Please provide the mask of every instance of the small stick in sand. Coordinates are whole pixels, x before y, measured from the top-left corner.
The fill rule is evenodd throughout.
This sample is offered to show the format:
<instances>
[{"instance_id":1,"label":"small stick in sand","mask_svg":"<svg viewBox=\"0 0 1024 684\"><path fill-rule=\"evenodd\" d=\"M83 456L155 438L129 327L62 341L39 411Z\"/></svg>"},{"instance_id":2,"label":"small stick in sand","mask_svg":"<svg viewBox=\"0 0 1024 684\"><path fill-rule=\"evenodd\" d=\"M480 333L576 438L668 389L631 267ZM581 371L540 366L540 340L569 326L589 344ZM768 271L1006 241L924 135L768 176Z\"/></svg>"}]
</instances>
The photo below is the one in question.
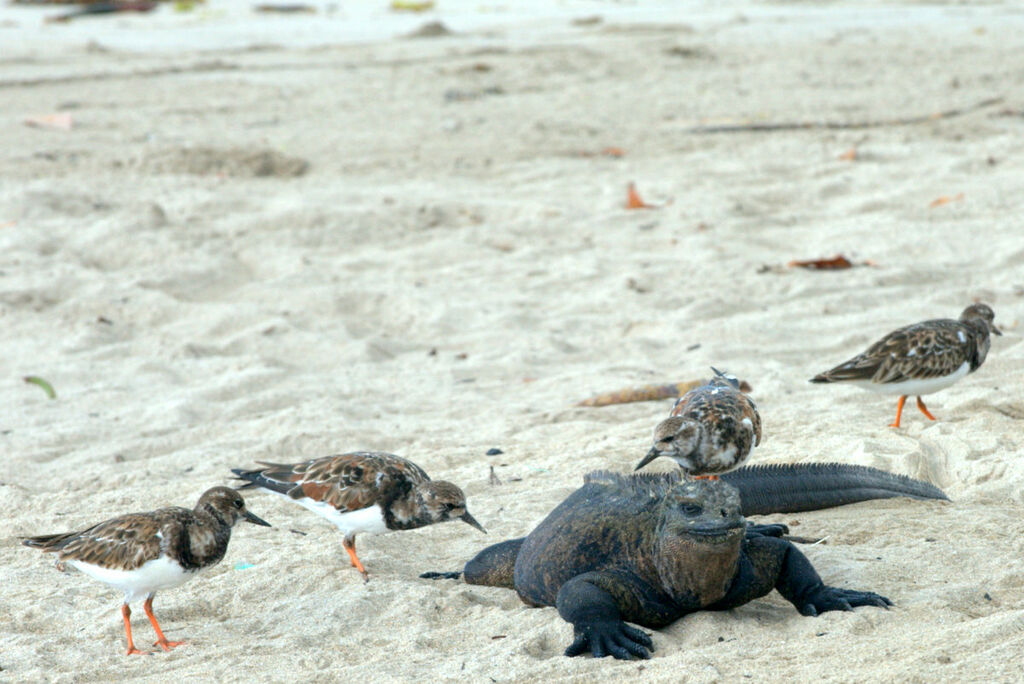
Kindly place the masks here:
<instances>
[{"instance_id":1,"label":"small stick in sand","mask_svg":"<svg viewBox=\"0 0 1024 684\"><path fill-rule=\"evenodd\" d=\"M774 122L697 126L687 129L688 134L709 134L751 132L770 132L796 130L839 130L862 129L919 124L962 116L978 110L1002 103L1005 98L997 97L983 100L973 105L951 109L932 114L872 120L840 122L830 121Z\"/></svg>"},{"instance_id":2,"label":"small stick in sand","mask_svg":"<svg viewBox=\"0 0 1024 684\"><path fill-rule=\"evenodd\" d=\"M658 400L678 397L695 388L705 384L706 380L695 380L661 385L648 385L600 394L577 403L576 406L587 407L598 407L618 404ZM741 391L750 392L753 388L745 381L741 381L740 386Z\"/></svg>"}]
</instances>

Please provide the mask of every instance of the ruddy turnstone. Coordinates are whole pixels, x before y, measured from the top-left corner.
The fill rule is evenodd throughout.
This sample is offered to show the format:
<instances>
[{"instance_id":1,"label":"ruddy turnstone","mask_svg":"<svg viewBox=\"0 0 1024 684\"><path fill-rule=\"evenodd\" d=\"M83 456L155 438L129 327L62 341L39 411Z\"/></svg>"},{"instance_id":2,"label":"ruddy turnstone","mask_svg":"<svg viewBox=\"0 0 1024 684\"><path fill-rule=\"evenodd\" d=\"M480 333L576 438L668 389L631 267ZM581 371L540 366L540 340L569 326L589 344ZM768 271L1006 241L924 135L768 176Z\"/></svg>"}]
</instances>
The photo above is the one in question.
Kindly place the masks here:
<instances>
[{"instance_id":1,"label":"ruddy turnstone","mask_svg":"<svg viewBox=\"0 0 1024 684\"><path fill-rule=\"evenodd\" d=\"M235 476L249 482L238 489L257 487L279 495L312 511L332 522L344 533L343 544L354 566L368 582L368 574L356 553L355 535L362 532L375 534L396 530L407 530L458 518L485 533L483 528L467 510L465 497L460 488L449 482L432 480L419 466L401 457L381 452L355 452L314 459L295 464L258 463L264 467L252 470L232 469Z\"/></svg>"},{"instance_id":2,"label":"ruddy turnstone","mask_svg":"<svg viewBox=\"0 0 1024 684\"><path fill-rule=\"evenodd\" d=\"M904 404L908 396L916 395L918 408L930 420L935 420L920 397L946 388L980 367L985 360L990 347L990 333L1001 335L1001 331L993 325L994 311L987 305L978 303L965 308L958 320L946 319L929 320L895 330L873 344L863 353L811 379L812 383L846 382L878 393L899 395L896 419L889 427L899 427Z\"/></svg>"},{"instance_id":3,"label":"ruddy turnstone","mask_svg":"<svg viewBox=\"0 0 1024 684\"><path fill-rule=\"evenodd\" d=\"M233 526L239 519L263 526L271 526L247 510L241 495L229 487L214 487L203 493L193 511L176 506L149 512L123 515L95 525L83 531L23 538L23 544L57 554L58 561L72 566L89 576L122 591L124 595L122 613L128 645L127 654L149 654L135 647L131 629L129 604L145 596L144 609L158 638L154 644L167 651L185 642L167 640L153 614L152 603L156 592L178 586L195 576L199 571L217 564L225 555Z\"/></svg>"},{"instance_id":4,"label":"ruddy turnstone","mask_svg":"<svg viewBox=\"0 0 1024 684\"><path fill-rule=\"evenodd\" d=\"M740 384L736 377L712 368L716 375L706 384L692 390L677 400L669 417L658 424L654 431L654 445L634 470L638 470L660 456L670 457L692 475L700 478L717 479L717 474L734 469L744 462L761 439L761 421L754 402L739 389Z\"/></svg>"}]
</instances>

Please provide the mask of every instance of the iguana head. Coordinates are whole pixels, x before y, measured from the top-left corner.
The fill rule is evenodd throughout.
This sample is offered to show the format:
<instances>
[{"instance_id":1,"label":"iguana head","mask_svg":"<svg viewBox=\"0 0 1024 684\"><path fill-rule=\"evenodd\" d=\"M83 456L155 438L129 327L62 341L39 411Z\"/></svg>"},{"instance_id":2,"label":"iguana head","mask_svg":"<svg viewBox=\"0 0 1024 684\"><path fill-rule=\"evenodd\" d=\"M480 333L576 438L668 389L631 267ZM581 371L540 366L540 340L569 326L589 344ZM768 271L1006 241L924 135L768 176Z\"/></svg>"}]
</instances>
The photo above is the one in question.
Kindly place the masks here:
<instances>
[{"instance_id":1,"label":"iguana head","mask_svg":"<svg viewBox=\"0 0 1024 684\"><path fill-rule=\"evenodd\" d=\"M657 535L655 564L664 587L673 596L696 595L703 605L713 603L723 596L734 573L745 534L745 521L740 512L739 493L735 488L719 480L712 481L683 478L665 494L661 502L660 528Z\"/></svg>"}]
</instances>

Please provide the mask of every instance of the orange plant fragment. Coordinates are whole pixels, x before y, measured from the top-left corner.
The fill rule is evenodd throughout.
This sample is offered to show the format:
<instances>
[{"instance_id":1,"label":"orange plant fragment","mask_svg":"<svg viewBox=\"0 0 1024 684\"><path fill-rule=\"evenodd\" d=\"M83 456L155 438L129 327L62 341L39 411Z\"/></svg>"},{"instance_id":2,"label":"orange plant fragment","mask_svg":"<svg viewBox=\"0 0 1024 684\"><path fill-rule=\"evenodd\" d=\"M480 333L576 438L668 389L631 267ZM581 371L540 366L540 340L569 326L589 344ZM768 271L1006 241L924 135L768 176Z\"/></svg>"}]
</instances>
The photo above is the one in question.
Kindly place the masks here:
<instances>
[{"instance_id":1,"label":"orange plant fragment","mask_svg":"<svg viewBox=\"0 0 1024 684\"><path fill-rule=\"evenodd\" d=\"M680 397L689 391L706 383L703 379L660 385L648 385L636 387L600 394L578 402L575 406L584 407L600 407L619 404L660 400L668 398ZM752 391L751 385L745 381L740 381L740 391L747 392Z\"/></svg>"},{"instance_id":2,"label":"orange plant fragment","mask_svg":"<svg viewBox=\"0 0 1024 684\"><path fill-rule=\"evenodd\" d=\"M73 120L71 115L67 113L56 113L52 114L27 117L24 121L25 125L32 127L56 130L70 131L73 126Z\"/></svg>"},{"instance_id":3,"label":"orange plant fragment","mask_svg":"<svg viewBox=\"0 0 1024 684\"><path fill-rule=\"evenodd\" d=\"M642 200L637 191L634 183L630 181L627 191L627 198L626 209L652 209L656 207L647 203Z\"/></svg>"},{"instance_id":4,"label":"orange plant fragment","mask_svg":"<svg viewBox=\"0 0 1024 684\"><path fill-rule=\"evenodd\" d=\"M935 208L956 201L961 201L964 197L964 193L961 192L953 196L942 196L934 200L930 203L929 208Z\"/></svg>"}]
</instances>

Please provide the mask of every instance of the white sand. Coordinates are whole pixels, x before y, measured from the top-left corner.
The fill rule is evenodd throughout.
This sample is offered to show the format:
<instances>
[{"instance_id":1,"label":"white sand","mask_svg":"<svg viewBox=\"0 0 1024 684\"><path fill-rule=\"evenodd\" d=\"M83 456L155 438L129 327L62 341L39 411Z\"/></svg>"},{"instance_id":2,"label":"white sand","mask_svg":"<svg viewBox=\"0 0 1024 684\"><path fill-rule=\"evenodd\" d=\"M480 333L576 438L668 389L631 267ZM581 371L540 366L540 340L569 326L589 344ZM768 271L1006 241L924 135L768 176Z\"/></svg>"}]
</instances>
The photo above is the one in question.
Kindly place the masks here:
<instances>
[{"instance_id":1,"label":"white sand","mask_svg":"<svg viewBox=\"0 0 1024 684\"><path fill-rule=\"evenodd\" d=\"M589 681L597 676L650 681L1013 681L1024 667L1024 349L1019 322L1024 291L1024 13L1009 2L977 7L904 4L840 7L825 3L656 3L643 8L595 1L555 3L545 13L442 0L442 12L390 18L380 9L280 18L249 17L246 4L213 4L199 14L96 19L39 27L48 10L3 7L0 18L0 312L6 342L0 364L1 666L4 681L216 680L473 681ZM757 462L843 460L928 479L948 491L954 503L880 502L780 518L829 543L805 550L827 582L887 594L897 606L804 619L776 595L726 613L696 613L655 634L655 659L642 664L561 657L572 631L553 609L528 609L509 591L417 580L421 571L457 569L486 544L525 534L593 468L631 469L670 402L583 409L571 405L596 392L704 376L712 363L750 380L766 426ZM62 574L15 537L76 528L122 512L193 503L200 492L257 459L289 461L355 449L395 451L463 487L487 537L460 523L361 540L370 584L349 567L336 530L297 506L254 492L247 500L275 528L237 527L226 561L199 579L156 598L166 635L189 645L151 658L125 658L117 595L77 573ZM901 431L889 429L896 402L851 388L812 386L805 381L898 325L957 313L977 297L993 305L1003 330L982 370L929 400L936 424L908 406ZM698 135L690 127L709 122L890 119L967 106L994 96L1005 101L958 118L868 129ZM840 253L878 266L828 273L758 268ZM432 18L446 21L456 36L414 41L394 37ZM71 132L27 128L25 116L71 113ZM624 211L625 184L632 179L648 201L672 203L652 211ZM50 401L24 375L44 376L59 393ZM136 640L148 645L152 632L139 610ZM593 154L609 145L626 150L621 160ZM574 27L570 19L596 15L602 23ZM487 483L490 464L505 484ZM931 209L933 199L963 197Z\"/></svg>"}]
</instances>

